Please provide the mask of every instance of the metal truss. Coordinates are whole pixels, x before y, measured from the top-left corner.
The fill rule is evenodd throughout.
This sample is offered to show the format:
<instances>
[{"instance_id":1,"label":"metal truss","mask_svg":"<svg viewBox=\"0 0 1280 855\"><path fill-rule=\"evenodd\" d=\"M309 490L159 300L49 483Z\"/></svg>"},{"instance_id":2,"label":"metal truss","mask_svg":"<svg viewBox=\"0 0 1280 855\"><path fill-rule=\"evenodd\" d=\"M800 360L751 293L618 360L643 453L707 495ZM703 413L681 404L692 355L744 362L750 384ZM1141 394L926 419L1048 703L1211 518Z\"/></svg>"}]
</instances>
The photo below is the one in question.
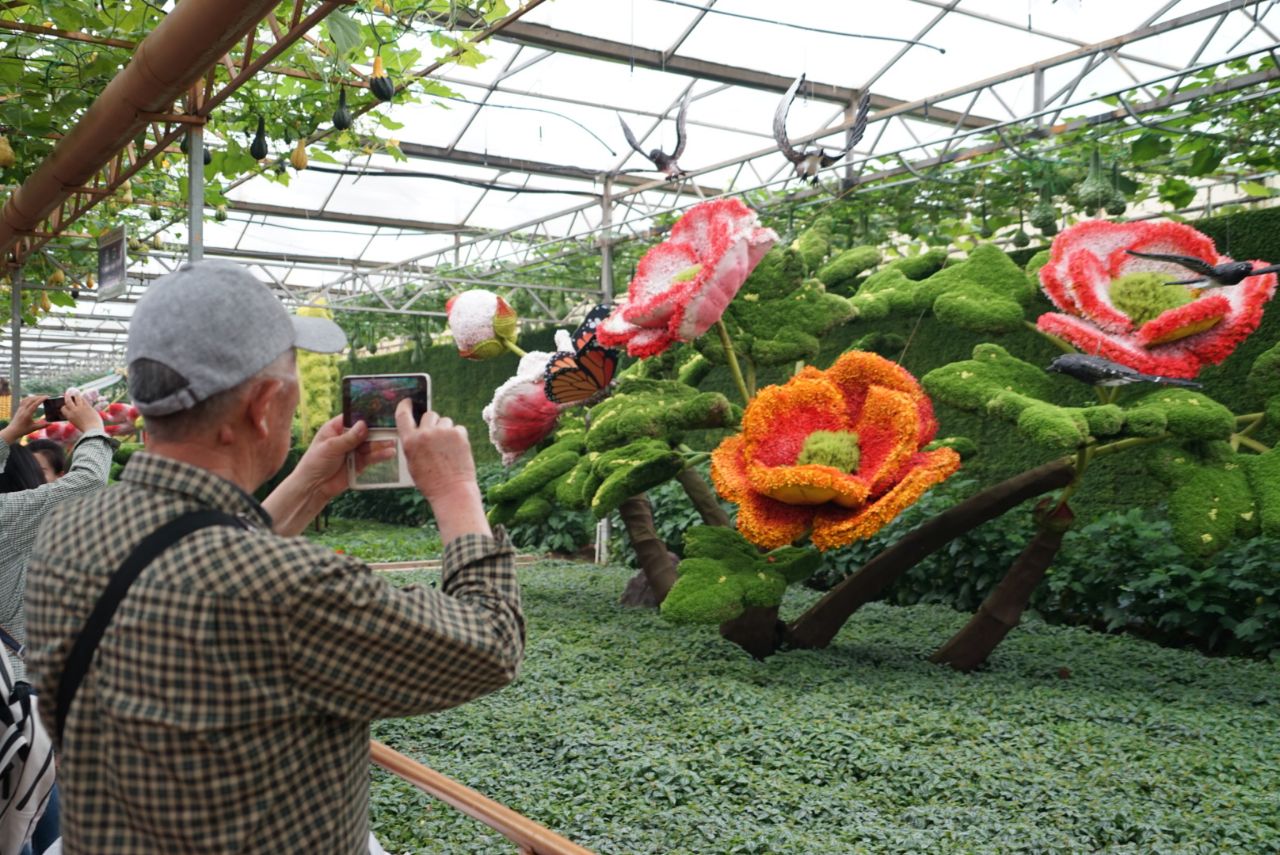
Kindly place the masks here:
<instances>
[{"instance_id":1,"label":"metal truss","mask_svg":"<svg viewBox=\"0 0 1280 855\"><path fill-rule=\"evenodd\" d=\"M626 158L605 171L463 151L460 134L446 147L403 142L400 149L411 158L494 168L498 173L580 180L594 198L501 230L478 233L468 214L455 224L430 224L246 203L239 209L252 218L295 217L373 226L372 234L452 232L452 245L393 264L372 264L357 258L331 258L208 247L205 255L231 257L247 263L291 305L325 302L333 310L439 317L442 313L427 306L427 296L482 286L506 295L523 293L534 307L524 323L566 323L566 310L557 306L610 298L613 288L612 249L622 243L653 238L656 218L678 212L701 199L731 194L773 195L789 203L830 198L830 190L793 188L788 165L771 144L689 172L679 181L652 180L624 172ZM1173 0L1132 32L1090 45L1038 29L1033 32L1068 46L1066 53L910 102L875 92L874 85L902 54L898 54L860 85L873 91L874 114L862 147L824 175L825 183L854 194L865 185L919 181L914 172L942 165L962 171L968 159L1007 147L997 136L1008 129L1045 138L1082 127L1138 122L1142 114L1171 107L1203 95L1252 86L1272 87L1280 77L1275 69L1194 89L1186 88L1191 74L1236 59L1257 55L1257 50L1205 58L1210 41L1233 16L1247 16L1251 29L1275 40L1264 21L1276 5L1262 0L1231 0L1164 20L1179 3ZM679 51L692 26L672 46L651 56L628 45L623 58L616 43L513 20L491 35L522 47L489 84L489 91L542 99L506 82L514 73L562 50L613 62L629 62L719 84L716 89L693 96L702 97L731 85L782 92L791 80L681 57ZM797 146L816 141L839 142L852 124L850 108L862 89L818 83L811 97L832 103L832 116L816 131L792 139ZM584 256L599 257L602 281L548 284L538 268ZM957 0L909 0L938 11L914 36L921 39L948 15L961 15L1025 32L1027 24L963 8ZM1207 36L1177 58L1153 38L1192 25L1206 25ZM152 252L146 269L122 302L132 301L146 279L178 264L183 255ZM1125 88L1098 93L1097 76L1117 68L1126 78ZM642 130L641 142L677 110L678 98ZM1020 87L1034 92L1031 109L1013 107ZM979 116L973 109L979 104L998 104L1005 116ZM913 141L894 149L882 144L890 130ZM104 330L84 333L86 340L114 342L117 336ZM1099 107L1098 99L1107 95L1123 96L1122 108ZM900 166L875 169L872 160L896 156ZM45 320L35 335L42 342Z\"/></svg>"},{"instance_id":2,"label":"metal truss","mask_svg":"<svg viewBox=\"0 0 1280 855\"><path fill-rule=\"evenodd\" d=\"M1149 60L1120 49L1180 28L1212 20L1214 34L1226 18L1264 1L1226 2L1158 23L1158 18L1175 4L1170 3L1143 26L1122 36L1083 46L1051 58L913 102L904 103L873 113L867 138L872 139L870 150L852 159L853 165L829 167L828 178L842 178L846 189L910 173L914 170L1002 149L1004 144L985 144L960 151L956 146L975 137L1030 123L1046 136L1092 124L1130 120L1130 115L1183 103L1207 91L1181 89L1186 79L1198 71L1259 52L1250 51L1201 63L1208 38L1181 64ZM785 172L790 166L770 147L694 170L677 182L651 181L636 187L613 187L606 177L600 200L584 203L499 231L456 242L454 247L423 254L397 264L340 275L332 287L339 289L356 280L372 291L390 290L437 277L456 277L468 282L515 278L532 269L630 240L651 238L655 216L677 212L691 204L687 187L696 185L697 177L733 168L733 180L725 193L744 194L784 191L792 180ZM1075 97L1092 76L1109 63L1122 67L1133 84L1107 94L1119 95L1173 82L1166 96L1063 125L1062 115L1097 102L1100 96ZM911 119L923 112L939 117L938 105L955 104L963 109L949 111L955 122L928 140L920 138L923 125ZM1035 94L1032 111L1020 113L1012 109L1000 90L1031 79ZM797 146L844 133L852 125L842 108L822 130L794 139ZM905 129L916 144L892 151L876 151L876 145L893 122ZM989 95L1005 109L1007 118L972 121L971 109L983 95ZM894 155L902 157L903 167L862 174L871 159ZM1135 76L1124 60L1130 59L1171 72L1145 79ZM1233 82L1241 88L1276 78L1273 70ZM602 283L590 299L609 298L612 283ZM535 25L521 23L503 35L519 37ZM1050 73L1063 77L1062 86L1046 93ZM957 4L927 3L947 12ZM580 39L569 44L581 49Z\"/></svg>"}]
</instances>

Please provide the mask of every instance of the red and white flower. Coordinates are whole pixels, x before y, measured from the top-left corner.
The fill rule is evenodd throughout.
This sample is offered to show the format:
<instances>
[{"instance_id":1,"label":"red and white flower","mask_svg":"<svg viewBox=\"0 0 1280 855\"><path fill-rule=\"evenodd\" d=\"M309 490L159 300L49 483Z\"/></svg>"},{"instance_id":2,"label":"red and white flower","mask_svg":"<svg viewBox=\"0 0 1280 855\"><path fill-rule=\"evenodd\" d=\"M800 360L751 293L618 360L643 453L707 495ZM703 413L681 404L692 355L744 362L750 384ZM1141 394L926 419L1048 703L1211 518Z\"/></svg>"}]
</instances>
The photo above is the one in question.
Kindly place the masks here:
<instances>
[{"instance_id":1,"label":"red and white flower","mask_svg":"<svg viewBox=\"0 0 1280 855\"><path fill-rule=\"evenodd\" d=\"M1204 365L1221 363L1261 322L1264 305L1275 293L1278 277L1273 273L1247 278L1237 285L1205 288L1186 286L1187 301L1167 309L1156 306L1143 317L1134 317L1134 310L1117 304L1116 283L1134 274L1158 273L1170 280L1192 278L1194 274L1177 264L1129 255L1126 250L1197 257L1214 266L1232 260L1219 254L1210 238L1187 225L1171 222L1131 222L1087 221L1064 231L1054 239L1049 262L1039 271L1042 289L1062 313L1046 313L1037 320L1038 329L1066 340L1085 353L1100 355L1145 373L1193 379ZM1255 268L1267 262L1254 261Z\"/></svg>"},{"instance_id":2,"label":"red and white flower","mask_svg":"<svg viewBox=\"0 0 1280 855\"><path fill-rule=\"evenodd\" d=\"M691 341L706 332L719 319L752 270L778 239L774 231L760 226L756 214L736 198L703 202L689 210L672 228L667 240L649 249L640 262L625 299L597 329L597 339L606 346L626 348L629 355L637 357L655 356L677 341Z\"/></svg>"},{"instance_id":3,"label":"red and white flower","mask_svg":"<svg viewBox=\"0 0 1280 855\"><path fill-rule=\"evenodd\" d=\"M476 360L490 359L507 352L506 342L514 342L517 330L517 316L515 310L499 296L489 291L474 289L453 296L446 303L448 325L460 355L464 358Z\"/></svg>"},{"instance_id":4,"label":"red and white flower","mask_svg":"<svg viewBox=\"0 0 1280 855\"><path fill-rule=\"evenodd\" d=\"M491 443L501 452L504 465L510 465L522 454L539 443L554 430L563 407L549 400L545 390L545 368L554 354L534 351L521 358L516 374L496 389L492 401L482 412L482 417L489 427ZM571 348L567 333L559 330L556 335L557 347Z\"/></svg>"}]
</instances>

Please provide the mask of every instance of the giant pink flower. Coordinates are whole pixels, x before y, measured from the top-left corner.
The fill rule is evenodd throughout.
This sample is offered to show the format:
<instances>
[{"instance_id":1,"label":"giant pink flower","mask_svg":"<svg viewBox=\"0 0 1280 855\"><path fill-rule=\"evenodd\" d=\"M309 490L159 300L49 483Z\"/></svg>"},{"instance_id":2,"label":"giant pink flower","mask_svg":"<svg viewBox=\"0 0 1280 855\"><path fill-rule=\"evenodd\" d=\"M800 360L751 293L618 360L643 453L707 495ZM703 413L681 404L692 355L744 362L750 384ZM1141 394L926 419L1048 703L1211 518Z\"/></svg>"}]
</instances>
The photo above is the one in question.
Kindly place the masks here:
<instances>
[{"instance_id":1,"label":"giant pink flower","mask_svg":"<svg viewBox=\"0 0 1280 855\"><path fill-rule=\"evenodd\" d=\"M1043 290L1062 313L1046 313L1037 320L1038 329L1066 340L1085 353L1100 355L1146 373L1183 378L1194 378L1205 364L1219 364L1260 325L1264 305L1274 294L1278 280L1274 273L1246 278L1237 285L1205 288L1165 285L1159 280L1192 279L1195 274L1176 264L1129 255L1126 250L1197 257L1214 266L1232 260L1218 252L1210 238L1189 226L1172 222L1114 223L1100 220L1083 222L1062 232L1054 239L1050 259L1039 272ZM1134 274L1157 273L1161 278L1145 284Z\"/></svg>"},{"instance_id":2,"label":"giant pink flower","mask_svg":"<svg viewBox=\"0 0 1280 855\"><path fill-rule=\"evenodd\" d=\"M610 347L626 346L628 354L639 358L660 354L675 341L691 341L706 332L720 317L754 267L779 238L771 229L761 227L754 212L736 198L703 202L693 207L672 227L667 240L649 249L640 262L629 287L628 296L597 329L597 340Z\"/></svg>"},{"instance_id":3,"label":"giant pink flower","mask_svg":"<svg viewBox=\"0 0 1280 855\"><path fill-rule=\"evenodd\" d=\"M502 454L503 464L509 465L525 452L539 443L555 429L559 415L565 407L548 400L545 389L545 368L554 354L534 351L521 358L516 374L496 389L492 401L482 412L482 416L489 428L491 441ZM557 346L572 347L566 332L558 331L556 335Z\"/></svg>"}]
</instances>

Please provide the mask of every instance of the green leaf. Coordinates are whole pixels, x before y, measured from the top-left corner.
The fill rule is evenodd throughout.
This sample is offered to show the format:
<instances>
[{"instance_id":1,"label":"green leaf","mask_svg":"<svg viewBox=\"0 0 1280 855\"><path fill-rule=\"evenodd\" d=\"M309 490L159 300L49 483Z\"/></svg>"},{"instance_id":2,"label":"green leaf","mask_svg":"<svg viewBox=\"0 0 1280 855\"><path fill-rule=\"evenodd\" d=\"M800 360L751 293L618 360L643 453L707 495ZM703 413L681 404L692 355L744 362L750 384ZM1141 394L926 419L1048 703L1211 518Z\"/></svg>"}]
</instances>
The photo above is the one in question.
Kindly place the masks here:
<instances>
[{"instance_id":1,"label":"green leaf","mask_svg":"<svg viewBox=\"0 0 1280 855\"><path fill-rule=\"evenodd\" d=\"M66 307L74 307L77 303L66 291L47 291L50 302L54 305Z\"/></svg>"},{"instance_id":2,"label":"green leaf","mask_svg":"<svg viewBox=\"0 0 1280 855\"><path fill-rule=\"evenodd\" d=\"M1274 195L1272 190L1262 183L1246 181L1240 183L1239 187L1245 194L1251 197L1267 197Z\"/></svg>"},{"instance_id":3,"label":"green leaf","mask_svg":"<svg viewBox=\"0 0 1280 855\"><path fill-rule=\"evenodd\" d=\"M339 56L345 56L357 49L363 44L363 34L359 25L346 14L340 10L336 10L328 14L327 21L329 33L335 44Z\"/></svg>"},{"instance_id":4,"label":"green leaf","mask_svg":"<svg viewBox=\"0 0 1280 855\"><path fill-rule=\"evenodd\" d=\"M1146 162L1161 156L1169 152L1171 148L1171 144L1164 136L1153 133L1145 133L1131 143L1131 159L1136 163Z\"/></svg>"},{"instance_id":5,"label":"green leaf","mask_svg":"<svg viewBox=\"0 0 1280 855\"><path fill-rule=\"evenodd\" d=\"M1158 188L1159 198L1177 208L1184 208L1192 202L1195 196L1195 188L1185 181L1177 178L1168 178Z\"/></svg>"},{"instance_id":6,"label":"green leaf","mask_svg":"<svg viewBox=\"0 0 1280 855\"><path fill-rule=\"evenodd\" d=\"M1191 159L1187 174L1193 177L1203 176L1212 173L1220 165L1225 153L1216 146L1208 145L1197 150Z\"/></svg>"}]
</instances>

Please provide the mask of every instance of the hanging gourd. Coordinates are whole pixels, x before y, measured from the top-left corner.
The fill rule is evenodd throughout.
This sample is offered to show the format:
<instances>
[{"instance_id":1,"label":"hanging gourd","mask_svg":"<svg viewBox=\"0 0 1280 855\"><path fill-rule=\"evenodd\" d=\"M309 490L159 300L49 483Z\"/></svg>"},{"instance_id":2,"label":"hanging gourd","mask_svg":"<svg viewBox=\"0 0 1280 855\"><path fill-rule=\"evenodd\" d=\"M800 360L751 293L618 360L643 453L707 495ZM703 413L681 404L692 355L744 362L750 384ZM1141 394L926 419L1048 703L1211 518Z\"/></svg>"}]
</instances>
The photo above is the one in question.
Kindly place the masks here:
<instances>
[{"instance_id":1,"label":"hanging gourd","mask_svg":"<svg viewBox=\"0 0 1280 855\"><path fill-rule=\"evenodd\" d=\"M1091 154L1088 175L1077 190L1076 196L1082 210L1091 215L1099 209L1105 207L1111 201L1113 189L1103 174L1099 149L1095 147Z\"/></svg>"},{"instance_id":2,"label":"hanging gourd","mask_svg":"<svg viewBox=\"0 0 1280 855\"><path fill-rule=\"evenodd\" d=\"M1118 161L1112 164L1111 181L1111 195L1105 206L1106 212L1113 216L1123 215L1127 207L1127 199L1119 187L1120 179Z\"/></svg>"},{"instance_id":3,"label":"hanging gourd","mask_svg":"<svg viewBox=\"0 0 1280 855\"><path fill-rule=\"evenodd\" d=\"M1055 235L1058 231L1059 209L1053 203L1048 181L1041 185L1040 198L1036 205L1032 208L1028 219L1030 224L1047 237Z\"/></svg>"},{"instance_id":4,"label":"hanging gourd","mask_svg":"<svg viewBox=\"0 0 1280 855\"><path fill-rule=\"evenodd\" d=\"M16 161L16 157L8 140L7 137L0 135L0 168L6 168L14 165Z\"/></svg>"},{"instance_id":5,"label":"hanging gourd","mask_svg":"<svg viewBox=\"0 0 1280 855\"><path fill-rule=\"evenodd\" d=\"M385 71L382 58L378 56L374 58L372 74L369 83L369 88L378 100L382 102L389 102L395 94L395 87Z\"/></svg>"},{"instance_id":6,"label":"hanging gourd","mask_svg":"<svg viewBox=\"0 0 1280 855\"><path fill-rule=\"evenodd\" d=\"M341 131L349 129L352 125L353 121L352 115L347 106L345 88L341 88L340 93L339 102L332 119L335 129Z\"/></svg>"},{"instance_id":7,"label":"hanging gourd","mask_svg":"<svg viewBox=\"0 0 1280 855\"><path fill-rule=\"evenodd\" d=\"M300 171L306 169L309 163L309 159L306 150L306 141L300 138L290 157L290 162L294 168Z\"/></svg>"},{"instance_id":8,"label":"hanging gourd","mask_svg":"<svg viewBox=\"0 0 1280 855\"><path fill-rule=\"evenodd\" d=\"M228 217L226 205L219 205L215 206L215 221L220 222L226 221Z\"/></svg>"},{"instance_id":9,"label":"hanging gourd","mask_svg":"<svg viewBox=\"0 0 1280 855\"><path fill-rule=\"evenodd\" d=\"M163 217L160 207L156 205L151 205L148 214L151 221L158 221Z\"/></svg>"},{"instance_id":10,"label":"hanging gourd","mask_svg":"<svg viewBox=\"0 0 1280 855\"><path fill-rule=\"evenodd\" d=\"M58 287L64 284L67 277L62 269L55 269L50 275L47 280L47 284L54 287Z\"/></svg>"},{"instance_id":11,"label":"hanging gourd","mask_svg":"<svg viewBox=\"0 0 1280 855\"><path fill-rule=\"evenodd\" d=\"M84 287L91 290L95 288L96 285L93 273L88 273L85 280Z\"/></svg>"},{"instance_id":12,"label":"hanging gourd","mask_svg":"<svg viewBox=\"0 0 1280 855\"><path fill-rule=\"evenodd\" d=\"M265 134L265 126L263 117L259 116L258 118L256 134L250 146L250 154L255 160L262 161L269 155L268 146Z\"/></svg>"},{"instance_id":13,"label":"hanging gourd","mask_svg":"<svg viewBox=\"0 0 1280 855\"><path fill-rule=\"evenodd\" d=\"M119 185L119 202L123 205L131 205L134 200L131 188L131 182L127 179Z\"/></svg>"}]
</instances>

